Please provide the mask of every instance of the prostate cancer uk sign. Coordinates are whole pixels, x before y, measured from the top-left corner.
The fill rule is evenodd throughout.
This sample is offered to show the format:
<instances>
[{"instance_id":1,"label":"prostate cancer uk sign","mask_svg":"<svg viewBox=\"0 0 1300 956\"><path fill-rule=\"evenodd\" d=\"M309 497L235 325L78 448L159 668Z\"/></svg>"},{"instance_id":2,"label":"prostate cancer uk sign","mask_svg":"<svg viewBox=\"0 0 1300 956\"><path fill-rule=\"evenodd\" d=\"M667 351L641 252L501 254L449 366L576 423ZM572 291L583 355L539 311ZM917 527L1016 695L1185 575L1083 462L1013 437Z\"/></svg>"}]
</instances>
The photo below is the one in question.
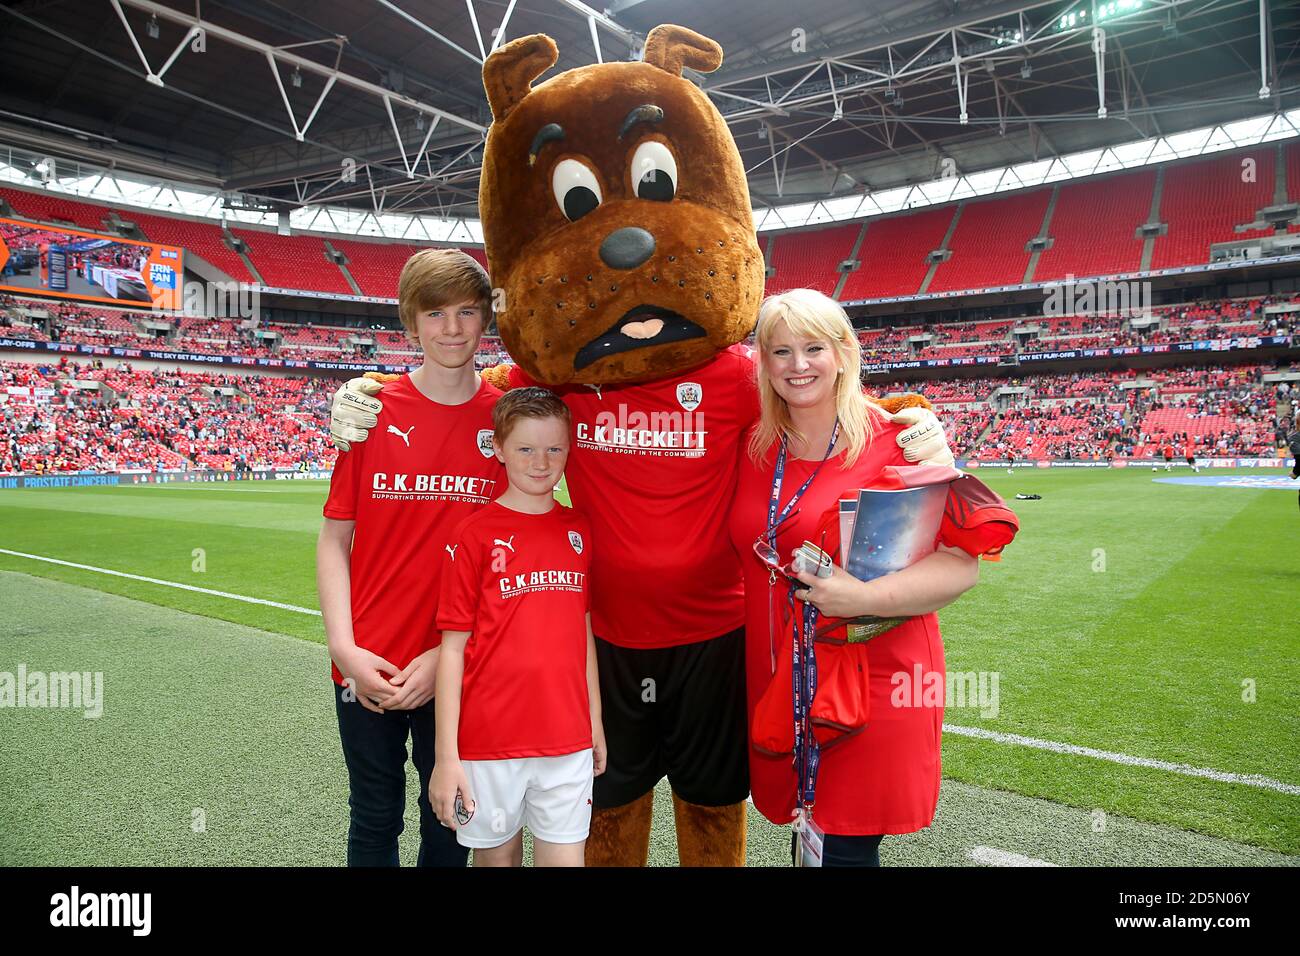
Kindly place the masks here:
<instances>
[{"instance_id":1,"label":"prostate cancer uk sign","mask_svg":"<svg viewBox=\"0 0 1300 956\"><path fill-rule=\"evenodd\" d=\"M0 292L32 293L114 304L150 305L156 309L179 310L183 304L183 250L178 247L100 234L68 227L42 225L15 219L0 218Z\"/></svg>"}]
</instances>

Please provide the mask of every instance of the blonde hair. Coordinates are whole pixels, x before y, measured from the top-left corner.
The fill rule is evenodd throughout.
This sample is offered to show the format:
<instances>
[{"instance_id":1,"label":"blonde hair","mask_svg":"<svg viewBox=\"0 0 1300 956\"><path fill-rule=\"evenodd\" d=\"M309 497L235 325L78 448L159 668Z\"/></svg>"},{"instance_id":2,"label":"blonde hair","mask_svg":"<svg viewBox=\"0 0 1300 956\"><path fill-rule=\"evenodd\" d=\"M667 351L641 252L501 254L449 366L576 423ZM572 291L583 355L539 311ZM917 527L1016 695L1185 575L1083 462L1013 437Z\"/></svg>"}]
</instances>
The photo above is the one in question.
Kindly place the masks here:
<instances>
[{"instance_id":1,"label":"blonde hair","mask_svg":"<svg viewBox=\"0 0 1300 956\"><path fill-rule=\"evenodd\" d=\"M488 275L480 263L459 249L437 249L429 248L413 254L402 267L398 284L399 316L401 323L411 338L417 338L417 317L420 313L462 301L476 301L483 311L483 320L485 328L491 317L492 290Z\"/></svg>"},{"instance_id":2,"label":"blonde hair","mask_svg":"<svg viewBox=\"0 0 1300 956\"><path fill-rule=\"evenodd\" d=\"M836 382L836 404L840 427L839 447L848 449L843 465L850 468L870 445L876 426L884 422L887 413L864 395L860 380L861 346L849 319L839 303L820 292L810 289L795 289L767 297L760 307L755 337L760 360L756 363L761 417L751 436L748 449L749 457L756 463L764 459L783 434L802 441L806 438L793 426L787 404L776 391L766 371L765 357L778 327L782 322L794 337L826 341L834 349L841 373Z\"/></svg>"}]
</instances>

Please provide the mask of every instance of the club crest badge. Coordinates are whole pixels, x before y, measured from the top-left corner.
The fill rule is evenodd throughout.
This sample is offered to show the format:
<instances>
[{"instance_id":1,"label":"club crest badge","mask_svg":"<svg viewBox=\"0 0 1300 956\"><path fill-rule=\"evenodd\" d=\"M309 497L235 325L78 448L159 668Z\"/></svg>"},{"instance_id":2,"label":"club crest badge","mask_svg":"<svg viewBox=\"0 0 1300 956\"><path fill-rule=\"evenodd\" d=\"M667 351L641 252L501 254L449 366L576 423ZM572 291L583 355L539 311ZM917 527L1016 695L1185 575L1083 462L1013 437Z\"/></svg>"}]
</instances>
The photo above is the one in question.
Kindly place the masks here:
<instances>
[{"instance_id":1,"label":"club crest badge","mask_svg":"<svg viewBox=\"0 0 1300 956\"><path fill-rule=\"evenodd\" d=\"M477 443L478 449L483 456L488 459L492 458L494 453L492 444L493 434L493 429L480 429L477 434Z\"/></svg>"},{"instance_id":2,"label":"club crest badge","mask_svg":"<svg viewBox=\"0 0 1300 956\"><path fill-rule=\"evenodd\" d=\"M570 530L568 533L568 539L575 552L579 555L583 554L584 546L583 537L578 532Z\"/></svg>"},{"instance_id":3,"label":"club crest badge","mask_svg":"<svg viewBox=\"0 0 1300 956\"><path fill-rule=\"evenodd\" d=\"M680 382L676 388L676 396L679 403L686 411L692 412L702 403L702 388L698 383L690 382Z\"/></svg>"}]
</instances>

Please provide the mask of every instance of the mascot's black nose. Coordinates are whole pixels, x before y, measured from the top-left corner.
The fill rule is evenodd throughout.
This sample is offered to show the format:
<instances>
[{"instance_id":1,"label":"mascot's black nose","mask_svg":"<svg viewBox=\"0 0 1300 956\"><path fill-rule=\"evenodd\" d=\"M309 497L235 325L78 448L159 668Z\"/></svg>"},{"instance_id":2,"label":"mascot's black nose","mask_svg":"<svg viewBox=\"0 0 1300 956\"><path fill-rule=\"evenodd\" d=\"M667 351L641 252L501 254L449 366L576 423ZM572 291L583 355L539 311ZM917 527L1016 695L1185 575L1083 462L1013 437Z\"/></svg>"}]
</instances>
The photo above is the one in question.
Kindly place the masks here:
<instances>
[{"instance_id":1,"label":"mascot's black nose","mask_svg":"<svg viewBox=\"0 0 1300 956\"><path fill-rule=\"evenodd\" d=\"M635 268L648 260L655 250L655 239L649 232L639 227L625 227L617 230L606 237L600 245L599 254L602 261L611 268L624 269Z\"/></svg>"}]
</instances>

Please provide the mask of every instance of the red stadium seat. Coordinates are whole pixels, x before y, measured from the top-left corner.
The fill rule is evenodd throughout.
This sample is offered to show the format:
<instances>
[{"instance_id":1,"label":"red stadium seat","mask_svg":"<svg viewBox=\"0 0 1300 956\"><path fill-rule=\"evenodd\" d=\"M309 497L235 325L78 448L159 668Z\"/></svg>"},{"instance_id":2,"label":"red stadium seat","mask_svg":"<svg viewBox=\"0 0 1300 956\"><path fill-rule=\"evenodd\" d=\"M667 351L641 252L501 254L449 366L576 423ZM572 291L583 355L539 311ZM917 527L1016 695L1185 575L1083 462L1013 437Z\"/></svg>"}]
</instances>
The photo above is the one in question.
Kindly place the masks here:
<instances>
[{"instance_id":1,"label":"red stadium seat","mask_svg":"<svg viewBox=\"0 0 1300 956\"><path fill-rule=\"evenodd\" d=\"M939 247L951 221L955 207L945 206L887 218L870 220L857 258L862 262L861 268L850 274L840 295L841 301L916 294L929 268L926 255Z\"/></svg>"},{"instance_id":2,"label":"red stadium seat","mask_svg":"<svg viewBox=\"0 0 1300 956\"><path fill-rule=\"evenodd\" d=\"M351 295L355 293L338 266L326 258L326 251L322 237L305 235L283 236L274 233L235 228L230 231L246 244L248 256L268 287L294 289Z\"/></svg>"},{"instance_id":3,"label":"red stadium seat","mask_svg":"<svg viewBox=\"0 0 1300 956\"><path fill-rule=\"evenodd\" d=\"M1051 193L1051 189L1039 189L1017 195L966 202L949 245L953 256L938 266L928 291L935 292L984 288L1022 283L1031 256L1024 247L1039 232Z\"/></svg>"},{"instance_id":4,"label":"red stadium seat","mask_svg":"<svg viewBox=\"0 0 1300 956\"><path fill-rule=\"evenodd\" d=\"M1032 279L1039 282L1065 278L1068 274L1081 278L1139 271L1144 240L1137 237L1137 228L1148 220L1155 175L1152 169L1100 179L1062 184L1048 232L1054 243L1041 253Z\"/></svg>"},{"instance_id":5,"label":"red stadium seat","mask_svg":"<svg viewBox=\"0 0 1300 956\"><path fill-rule=\"evenodd\" d=\"M61 195L47 192L36 192L0 187L0 194L21 217L47 222L56 221L72 222L78 228L99 232L105 232L104 222L109 216L109 208L83 201L71 199Z\"/></svg>"},{"instance_id":6,"label":"red stadium seat","mask_svg":"<svg viewBox=\"0 0 1300 956\"><path fill-rule=\"evenodd\" d=\"M122 217L135 222L147 238L160 243L179 246L198 255L207 262L235 280L251 284L255 281L240 256L225 244L221 227L214 223L208 223L136 212L123 212Z\"/></svg>"},{"instance_id":7,"label":"red stadium seat","mask_svg":"<svg viewBox=\"0 0 1300 956\"><path fill-rule=\"evenodd\" d=\"M1255 221L1257 210L1273 203L1275 150L1270 146L1169 167L1165 173L1160 210L1160 219L1168 224L1168 233L1156 239L1151 267L1157 269L1208 263L1211 243L1273 234L1273 229L1236 232L1235 226ZM1243 167L1243 162L1254 160L1254 168Z\"/></svg>"},{"instance_id":8,"label":"red stadium seat","mask_svg":"<svg viewBox=\"0 0 1300 956\"><path fill-rule=\"evenodd\" d=\"M836 268L841 261L848 259L857 236L861 229L860 222L846 225L832 226L813 231L783 234L777 237L771 253L770 265L776 269L776 274L767 280L768 293L797 288L812 288L831 296L841 275Z\"/></svg>"}]
</instances>

